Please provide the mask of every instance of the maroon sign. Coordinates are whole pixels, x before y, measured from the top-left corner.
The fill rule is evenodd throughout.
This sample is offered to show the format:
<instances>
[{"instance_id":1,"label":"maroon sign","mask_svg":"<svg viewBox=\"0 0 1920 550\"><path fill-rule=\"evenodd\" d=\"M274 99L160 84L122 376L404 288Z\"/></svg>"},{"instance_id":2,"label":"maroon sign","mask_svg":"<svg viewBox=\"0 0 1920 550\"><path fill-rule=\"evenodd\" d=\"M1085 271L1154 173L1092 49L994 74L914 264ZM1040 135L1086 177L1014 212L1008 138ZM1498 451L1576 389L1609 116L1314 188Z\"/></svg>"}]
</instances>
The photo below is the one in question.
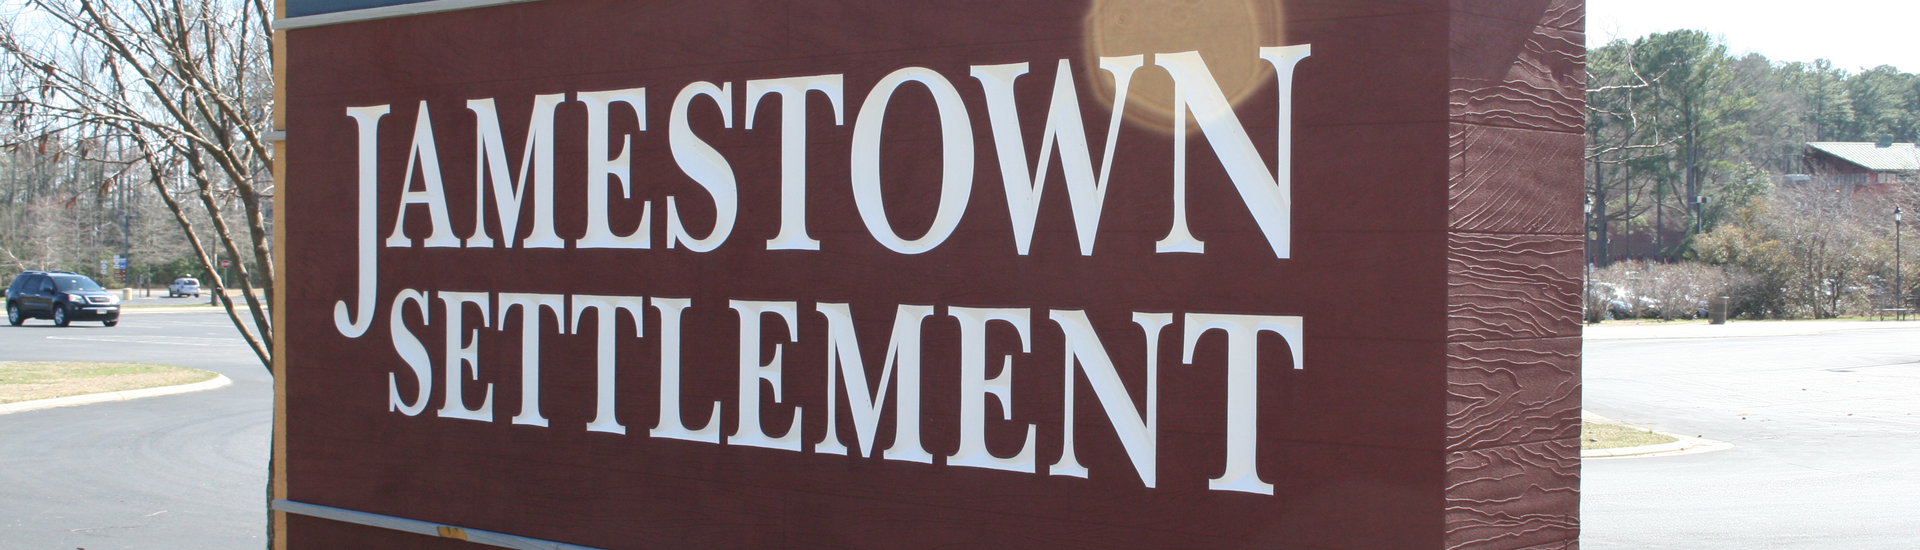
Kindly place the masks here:
<instances>
[{"instance_id":1,"label":"maroon sign","mask_svg":"<svg viewBox=\"0 0 1920 550\"><path fill-rule=\"evenodd\" d=\"M287 19L286 314L279 542L289 548L506 546L616 548L1572 548L1577 538L1582 10L1579 0L1196 2L648 2L550 0L457 10L331 14Z\"/></svg>"}]
</instances>

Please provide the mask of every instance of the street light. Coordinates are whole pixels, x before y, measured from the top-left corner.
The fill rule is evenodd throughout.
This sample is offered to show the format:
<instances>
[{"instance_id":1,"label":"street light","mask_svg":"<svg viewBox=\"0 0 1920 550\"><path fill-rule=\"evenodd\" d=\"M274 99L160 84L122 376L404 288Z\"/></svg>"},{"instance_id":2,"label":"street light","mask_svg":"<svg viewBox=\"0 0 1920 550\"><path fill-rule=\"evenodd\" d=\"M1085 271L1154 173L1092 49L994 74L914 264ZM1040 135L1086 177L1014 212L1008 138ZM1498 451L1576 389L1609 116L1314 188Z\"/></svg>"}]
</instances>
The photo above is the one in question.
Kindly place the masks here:
<instances>
[{"instance_id":1,"label":"street light","mask_svg":"<svg viewBox=\"0 0 1920 550\"><path fill-rule=\"evenodd\" d=\"M1583 222L1583 264L1585 262L1583 278L1583 293L1581 300L1583 320L1592 322L1592 313L1588 311L1591 294L1590 284L1592 267L1594 262L1591 251L1592 215L1595 204L1592 196L1588 195L1585 200Z\"/></svg>"},{"instance_id":2,"label":"street light","mask_svg":"<svg viewBox=\"0 0 1920 550\"><path fill-rule=\"evenodd\" d=\"M1894 286L1898 312L1898 317L1903 321L1906 312L1907 302L1902 278L1901 251L1902 209L1897 205L1894 212L1896 251L1896 278Z\"/></svg>"},{"instance_id":3,"label":"street light","mask_svg":"<svg viewBox=\"0 0 1920 550\"><path fill-rule=\"evenodd\" d=\"M1711 201L1711 197L1703 196L1697 196L1693 198L1694 218L1695 227L1693 232L1696 234L1703 232L1703 219L1704 209Z\"/></svg>"}]
</instances>

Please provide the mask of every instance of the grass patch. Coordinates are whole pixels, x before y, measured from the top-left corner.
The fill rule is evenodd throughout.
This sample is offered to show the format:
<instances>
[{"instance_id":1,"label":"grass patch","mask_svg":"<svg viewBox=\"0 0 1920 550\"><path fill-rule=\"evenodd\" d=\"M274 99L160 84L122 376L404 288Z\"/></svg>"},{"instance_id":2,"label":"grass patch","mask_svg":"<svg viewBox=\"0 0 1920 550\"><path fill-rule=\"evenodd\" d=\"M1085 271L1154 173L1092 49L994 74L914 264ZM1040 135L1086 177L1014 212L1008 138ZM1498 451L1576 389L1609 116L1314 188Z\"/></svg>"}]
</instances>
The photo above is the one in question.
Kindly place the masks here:
<instances>
[{"instance_id":1,"label":"grass patch","mask_svg":"<svg viewBox=\"0 0 1920 550\"><path fill-rule=\"evenodd\" d=\"M1582 422L1581 441L1583 450L1606 449L1642 446L1676 442L1676 438L1639 428L1610 424L1602 424L1590 422Z\"/></svg>"},{"instance_id":2,"label":"grass patch","mask_svg":"<svg viewBox=\"0 0 1920 550\"><path fill-rule=\"evenodd\" d=\"M0 362L0 404L71 396L197 383L213 379L218 373L203 370L163 365L131 363L59 362Z\"/></svg>"}]
</instances>

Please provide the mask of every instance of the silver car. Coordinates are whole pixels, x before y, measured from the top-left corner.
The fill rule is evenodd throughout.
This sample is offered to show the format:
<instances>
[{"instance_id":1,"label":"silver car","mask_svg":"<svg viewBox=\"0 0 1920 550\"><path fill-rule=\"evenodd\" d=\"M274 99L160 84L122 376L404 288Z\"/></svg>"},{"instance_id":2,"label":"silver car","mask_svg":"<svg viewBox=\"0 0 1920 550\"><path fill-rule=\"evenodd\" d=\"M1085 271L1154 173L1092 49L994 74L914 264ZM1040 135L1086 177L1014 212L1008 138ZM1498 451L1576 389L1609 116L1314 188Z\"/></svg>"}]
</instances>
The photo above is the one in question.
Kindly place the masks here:
<instances>
[{"instance_id":1,"label":"silver car","mask_svg":"<svg viewBox=\"0 0 1920 550\"><path fill-rule=\"evenodd\" d=\"M189 277L182 277L175 280L169 287L169 297L179 297L184 296L199 297L200 293L200 285L197 279Z\"/></svg>"}]
</instances>

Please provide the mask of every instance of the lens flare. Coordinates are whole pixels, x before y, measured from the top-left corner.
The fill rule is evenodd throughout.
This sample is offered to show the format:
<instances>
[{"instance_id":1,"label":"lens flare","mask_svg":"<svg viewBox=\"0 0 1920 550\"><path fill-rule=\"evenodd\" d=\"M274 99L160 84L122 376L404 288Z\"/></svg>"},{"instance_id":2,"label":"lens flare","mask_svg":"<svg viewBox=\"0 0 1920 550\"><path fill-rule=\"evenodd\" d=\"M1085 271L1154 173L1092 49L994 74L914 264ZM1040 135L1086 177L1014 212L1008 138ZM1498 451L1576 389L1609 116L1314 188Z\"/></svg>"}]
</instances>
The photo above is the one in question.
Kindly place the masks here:
<instances>
[{"instance_id":1,"label":"lens flare","mask_svg":"<svg viewBox=\"0 0 1920 550\"><path fill-rule=\"evenodd\" d=\"M1281 15L1277 5L1253 3L1247 0L1093 0L1085 20L1086 57L1081 66L1088 72L1094 95L1103 107L1111 107L1115 93L1112 76L1099 68L1099 58L1146 54L1150 63L1152 54L1199 51L1230 101L1236 106L1272 80L1272 66L1258 57L1259 47L1282 44ZM1173 124L1173 82L1164 70L1141 70L1133 77L1125 117L1130 125L1155 131L1171 131ZM1197 125L1187 124L1188 134L1197 131Z\"/></svg>"}]
</instances>

